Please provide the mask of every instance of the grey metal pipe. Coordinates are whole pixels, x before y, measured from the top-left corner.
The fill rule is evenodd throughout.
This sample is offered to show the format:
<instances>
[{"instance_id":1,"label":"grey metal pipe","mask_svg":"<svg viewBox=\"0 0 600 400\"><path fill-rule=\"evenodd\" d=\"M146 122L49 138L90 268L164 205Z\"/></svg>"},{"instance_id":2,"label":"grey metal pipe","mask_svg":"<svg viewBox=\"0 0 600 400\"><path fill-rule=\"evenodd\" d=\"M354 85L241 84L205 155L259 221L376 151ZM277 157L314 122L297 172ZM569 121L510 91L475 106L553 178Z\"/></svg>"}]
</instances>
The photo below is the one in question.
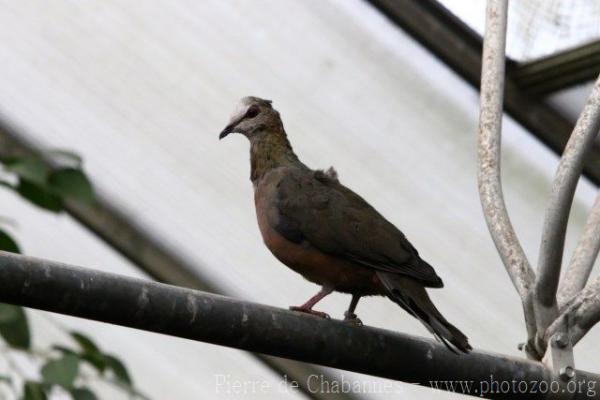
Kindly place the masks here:
<instances>
[{"instance_id":1,"label":"grey metal pipe","mask_svg":"<svg viewBox=\"0 0 600 400\"><path fill-rule=\"evenodd\" d=\"M126 277L8 253L0 252L0 301L169 335L337 368L478 396L499 399L545 399L549 395L539 388L564 388L556 381L552 381L550 373L541 363L478 351L465 355L457 355L448 351L444 346L433 341L375 328L350 326L340 321L329 320L276 308L168 285ZM600 399L596 386L600 376L578 370L573 387L575 399ZM309 390L320 391L318 377L314 377L314 381L307 384Z\"/></svg>"}]
</instances>

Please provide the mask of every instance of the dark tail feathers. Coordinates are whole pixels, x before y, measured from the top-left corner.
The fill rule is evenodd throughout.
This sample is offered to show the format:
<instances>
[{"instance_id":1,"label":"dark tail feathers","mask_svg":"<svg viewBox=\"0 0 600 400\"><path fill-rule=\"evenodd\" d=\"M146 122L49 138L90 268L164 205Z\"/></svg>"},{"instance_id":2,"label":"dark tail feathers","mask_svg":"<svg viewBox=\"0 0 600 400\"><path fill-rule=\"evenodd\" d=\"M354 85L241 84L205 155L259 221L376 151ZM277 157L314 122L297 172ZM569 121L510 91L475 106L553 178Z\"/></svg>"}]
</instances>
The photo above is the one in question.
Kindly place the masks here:
<instances>
[{"instance_id":1,"label":"dark tail feathers","mask_svg":"<svg viewBox=\"0 0 600 400\"><path fill-rule=\"evenodd\" d=\"M378 276L388 291L388 297L393 301L399 305L410 314L421 321L428 330L451 351L455 353L461 352L468 353L472 348L468 342L468 338L458 329L446 320L437 309L430 299L424 287L420 284L409 278L405 278L395 274L378 272Z\"/></svg>"}]
</instances>

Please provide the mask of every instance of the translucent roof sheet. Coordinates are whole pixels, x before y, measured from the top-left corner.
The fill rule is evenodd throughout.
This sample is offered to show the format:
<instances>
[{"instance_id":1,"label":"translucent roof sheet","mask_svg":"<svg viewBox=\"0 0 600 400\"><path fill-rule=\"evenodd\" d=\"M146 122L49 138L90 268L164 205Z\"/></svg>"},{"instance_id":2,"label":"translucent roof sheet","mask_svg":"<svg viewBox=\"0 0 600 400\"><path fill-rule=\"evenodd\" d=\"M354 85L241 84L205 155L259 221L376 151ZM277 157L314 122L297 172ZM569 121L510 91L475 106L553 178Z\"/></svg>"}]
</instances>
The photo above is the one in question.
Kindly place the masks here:
<instances>
[{"instance_id":1,"label":"translucent roof sheet","mask_svg":"<svg viewBox=\"0 0 600 400\"><path fill-rule=\"evenodd\" d=\"M241 96L254 95L272 99L282 115L291 140L300 157L312 167L336 166L342 181L362 195L394 223L398 225L443 278L447 288L430 292L446 317L468 334L475 348L517 355L516 346L525 336L520 303L487 232L478 201L475 171L478 93L364 1L279 0L263 3L240 1L203 1L143 2L108 0L99 3L77 2L41 3L30 1L7 2L0 6L0 111L43 146L73 149L83 155L86 167L100 191L130 215L192 261L207 275L241 298L283 307L303 302L318 289L281 264L263 247L254 216L247 141L234 135L219 143L217 136ZM240 379L279 379L243 352L68 318L69 324L86 328L130 362L139 385L156 398L242 398L216 392L214 374L224 372ZM521 128L506 118L503 162L504 188L513 221L531 261L535 264L543 214L557 158ZM49 215L18 203L10 194L0 192L5 209L21 226L18 233L28 254L139 276L135 269L66 216ZM367 298L358 305L358 314L366 324L425 336L429 333L396 305L382 298ZM583 182L576 196L566 250L572 251L596 189ZM449 399L457 396L399 383L392 393L364 393L366 399ZM597 329L576 348L578 368L597 369L599 333ZM340 319L350 296L333 294L318 307ZM272 392L243 398L299 399L300 395ZM371 381L377 378L342 372L345 378Z\"/></svg>"},{"instance_id":2,"label":"translucent roof sheet","mask_svg":"<svg viewBox=\"0 0 600 400\"><path fill-rule=\"evenodd\" d=\"M507 41L507 55L515 60L524 61L552 54L596 40L600 39L600 2L593 0L581 0L576 2L567 0L529 0L527 1L510 1L509 6ZM441 3L478 33L483 34L485 23L485 1L455 0L440 0Z\"/></svg>"}]
</instances>

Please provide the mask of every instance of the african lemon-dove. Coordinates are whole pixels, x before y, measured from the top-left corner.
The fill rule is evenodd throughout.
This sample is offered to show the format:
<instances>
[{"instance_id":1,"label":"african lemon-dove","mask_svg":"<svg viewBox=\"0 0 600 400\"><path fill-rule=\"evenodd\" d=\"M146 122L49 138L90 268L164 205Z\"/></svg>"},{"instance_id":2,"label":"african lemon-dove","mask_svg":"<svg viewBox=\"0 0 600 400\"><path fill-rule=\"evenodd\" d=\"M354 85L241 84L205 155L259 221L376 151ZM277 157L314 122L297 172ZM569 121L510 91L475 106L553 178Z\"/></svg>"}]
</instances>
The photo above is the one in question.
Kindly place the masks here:
<instances>
[{"instance_id":1,"label":"african lemon-dove","mask_svg":"<svg viewBox=\"0 0 600 400\"><path fill-rule=\"evenodd\" d=\"M304 304L290 309L327 317L327 314L311 309L315 304L333 291L351 294L352 300L345 314L345 321L360 323L354 312L360 297L373 295L386 296L424 324L427 329L450 349L468 352L471 348L465 335L445 319L433 304L425 288L442 288L443 284L431 265L424 261L402 232L380 214L360 196L340 183L334 170L323 171L310 169L300 161L290 145L279 114L272 106L270 101L254 97L245 97L219 137L222 138L233 132L242 134L250 140L251 178L254 188L256 212L260 231L266 245L276 258L308 280L322 286L321 290Z\"/></svg>"}]
</instances>

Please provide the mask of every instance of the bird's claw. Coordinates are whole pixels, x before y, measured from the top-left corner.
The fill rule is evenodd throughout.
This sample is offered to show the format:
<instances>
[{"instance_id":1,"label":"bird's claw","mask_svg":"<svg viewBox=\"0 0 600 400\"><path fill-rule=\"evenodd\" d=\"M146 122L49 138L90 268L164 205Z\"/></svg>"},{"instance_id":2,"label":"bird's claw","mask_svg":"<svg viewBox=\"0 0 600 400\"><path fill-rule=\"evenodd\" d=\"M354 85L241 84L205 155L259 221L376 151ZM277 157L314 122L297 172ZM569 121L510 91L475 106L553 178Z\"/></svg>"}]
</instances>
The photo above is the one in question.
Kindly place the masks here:
<instances>
[{"instance_id":1,"label":"bird's claw","mask_svg":"<svg viewBox=\"0 0 600 400\"><path fill-rule=\"evenodd\" d=\"M327 313L319 311L314 310L312 309L299 306L291 306L288 308L292 311L296 311L305 313L317 316L326 319L330 319L330 317Z\"/></svg>"},{"instance_id":2,"label":"bird's claw","mask_svg":"<svg viewBox=\"0 0 600 400\"><path fill-rule=\"evenodd\" d=\"M356 314L346 311L344 314L344 322L355 326L363 326L363 325L362 321L358 318Z\"/></svg>"}]
</instances>

